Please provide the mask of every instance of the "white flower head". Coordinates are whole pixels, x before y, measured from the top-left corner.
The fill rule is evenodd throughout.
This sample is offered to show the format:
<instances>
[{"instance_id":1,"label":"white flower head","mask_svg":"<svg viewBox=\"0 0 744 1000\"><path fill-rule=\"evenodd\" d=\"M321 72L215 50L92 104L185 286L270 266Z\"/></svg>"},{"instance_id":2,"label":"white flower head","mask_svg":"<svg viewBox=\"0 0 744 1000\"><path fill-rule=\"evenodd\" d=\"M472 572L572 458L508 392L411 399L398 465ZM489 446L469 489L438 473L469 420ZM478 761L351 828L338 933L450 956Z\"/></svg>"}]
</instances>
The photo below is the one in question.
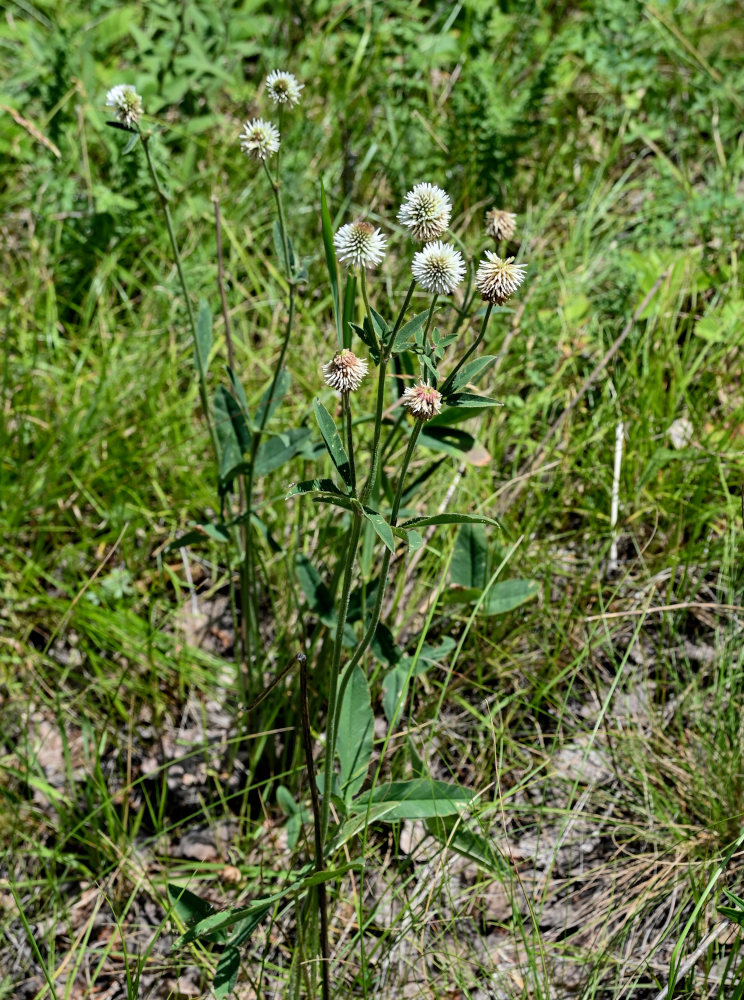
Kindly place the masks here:
<instances>
[{"instance_id":1,"label":"white flower head","mask_svg":"<svg viewBox=\"0 0 744 1000\"><path fill-rule=\"evenodd\" d=\"M141 116L143 109L142 98L131 85L123 84L111 88L106 94L106 107L113 109L119 123L129 128L135 127Z\"/></svg>"},{"instance_id":2,"label":"white flower head","mask_svg":"<svg viewBox=\"0 0 744 1000\"><path fill-rule=\"evenodd\" d=\"M463 280L466 269L461 253L450 244L439 241L435 241L425 245L423 249L415 254L412 263L412 273L417 282L424 290L436 294L450 294Z\"/></svg>"},{"instance_id":3,"label":"white flower head","mask_svg":"<svg viewBox=\"0 0 744 1000\"><path fill-rule=\"evenodd\" d=\"M364 268L379 265L385 256L386 238L381 231L365 221L357 221L341 227L334 236L333 241L339 260L348 267Z\"/></svg>"},{"instance_id":4,"label":"white flower head","mask_svg":"<svg viewBox=\"0 0 744 1000\"><path fill-rule=\"evenodd\" d=\"M345 392L357 390L368 373L368 364L366 360L358 358L353 352L347 349L343 349L335 354L330 362L322 365L325 383L332 388Z\"/></svg>"},{"instance_id":5,"label":"white flower head","mask_svg":"<svg viewBox=\"0 0 744 1000\"><path fill-rule=\"evenodd\" d=\"M243 152L255 159L263 161L278 151L280 144L280 133L274 125L262 119L254 119L244 124L240 137L240 142Z\"/></svg>"},{"instance_id":6,"label":"white flower head","mask_svg":"<svg viewBox=\"0 0 744 1000\"><path fill-rule=\"evenodd\" d=\"M273 70L266 79L266 90L269 97L275 105L286 105L294 108L299 102L304 84L300 84L296 77L292 74L285 71Z\"/></svg>"},{"instance_id":7,"label":"white flower head","mask_svg":"<svg viewBox=\"0 0 744 1000\"><path fill-rule=\"evenodd\" d=\"M509 240L514 235L516 228L516 214L497 209L493 209L485 213L485 224L486 234L490 236L496 241L505 240Z\"/></svg>"},{"instance_id":8,"label":"white flower head","mask_svg":"<svg viewBox=\"0 0 744 1000\"><path fill-rule=\"evenodd\" d=\"M484 300L497 304L503 304L521 285L525 276L526 265L512 263L515 259L511 256L505 260L499 257L496 253L485 251L485 258L481 261L475 278L476 286Z\"/></svg>"},{"instance_id":9,"label":"white flower head","mask_svg":"<svg viewBox=\"0 0 744 1000\"><path fill-rule=\"evenodd\" d=\"M422 382L414 386L405 389L402 398L402 403L417 420L428 421L441 411L442 397L437 389Z\"/></svg>"},{"instance_id":10,"label":"white flower head","mask_svg":"<svg viewBox=\"0 0 744 1000\"><path fill-rule=\"evenodd\" d=\"M427 243L440 237L448 228L452 209L451 200L443 189L427 183L419 183L406 195L397 217L399 222L410 230L412 238L418 242Z\"/></svg>"}]
</instances>

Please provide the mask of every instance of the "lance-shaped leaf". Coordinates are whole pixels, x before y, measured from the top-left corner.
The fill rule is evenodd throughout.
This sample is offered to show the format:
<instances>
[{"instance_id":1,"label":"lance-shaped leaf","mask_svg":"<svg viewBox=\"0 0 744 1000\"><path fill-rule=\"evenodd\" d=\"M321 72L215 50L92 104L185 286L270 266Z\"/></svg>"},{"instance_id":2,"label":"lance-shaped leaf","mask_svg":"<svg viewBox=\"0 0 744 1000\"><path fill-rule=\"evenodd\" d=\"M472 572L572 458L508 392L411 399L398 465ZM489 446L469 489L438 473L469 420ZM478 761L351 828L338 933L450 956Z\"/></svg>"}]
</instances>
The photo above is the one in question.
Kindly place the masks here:
<instances>
[{"instance_id":1,"label":"lance-shaped leaf","mask_svg":"<svg viewBox=\"0 0 744 1000\"><path fill-rule=\"evenodd\" d=\"M405 819L427 819L454 815L469 806L473 798L473 792L458 785L422 777L408 781L393 782L379 785L370 792L364 794L353 801L350 808L354 812L364 811L370 806L388 805L388 810L382 815L377 814L379 819L389 822Z\"/></svg>"},{"instance_id":2,"label":"lance-shaped leaf","mask_svg":"<svg viewBox=\"0 0 744 1000\"><path fill-rule=\"evenodd\" d=\"M296 495L302 495L320 493L345 498L346 494L342 493L331 479L325 478L320 478L307 481L304 481L291 485L286 495L285 499L289 499Z\"/></svg>"},{"instance_id":3,"label":"lance-shaped leaf","mask_svg":"<svg viewBox=\"0 0 744 1000\"><path fill-rule=\"evenodd\" d=\"M226 366L227 373L233 390L233 393L238 403L246 423L252 431L256 429L252 426L252 418L250 414L247 399L243 387L238 378L236 373L228 366Z\"/></svg>"},{"instance_id":4,"label":"lance-shaped leaf","mask_svg":"<svg viewBox=\"0 0 744 1000\"><path fill-rule=\"evenodd\" d=\"M236 401L224 386L219 386L216 392L213 405L215 429L219 447L219 473L222 483L229 483L233 470L241 463L243 448L238 429L240 426L241 438L244 430L245 437L249 440L250 435L243 419Z\"/></svg>"},{"instance_id":5,"label":"lance-shaped leaf","mask_svg":"<svg viewBox=\"0 0 744 1000\"><path fill-rule=\"evenodd\" d=\"M476 440L472 434L459 428L436 424L433 421L424 425L419 437L419 444L434 450L446 453L475 466L485 466L490 462L491 457L487 450ZM446 411L454 417L461 416L456 412ZM473 415L467 414L468 418Z\"/></svg>"},{"instance_id":6,"label":"lance-shaped leaf","mask_svg":"<svg viewBox=\"0 0 744 1000\"><path fill-rule=\"evenodd\" d=\"M165 546L164 553L168 553L179 548L209 539L222 543L230 542L230 535L226 526L222 524L217 524L207 523L202 525L194 525L194 527L183 535L169 543Z\"/></svg>"},{"instance_id":7,"label":"lance-shaped leaf","mask_svg":"<svg viewBox=\"0 0 744 1000\"><path fill-rule=\"evenodd\" d=\"M446 395L444 402L447 407L458 408L481 409L491 407L504 405L499 401L490 397L465 392L457 392Z\"/></svg>"},{"instance_id":8,"label":"lance-shaped leaf","mask_svg":"<svg viewBox=\"0 0 744 1000\"><path fill-rule=\"evenodd\" d=\"M348 803L359 790L366 779L373 747L374 716L370 705L370 694L365 675L358 663L354 668L350 683L346 690L340 713L337 741L337 753L340 764L340 785L342 798Z\"/></svg>"},{"instance_id":9,"label":"lance-shaped leaf","mask_svg":"<svg viewBox=\"0 0 744 1000\"><path fill-rule=\"evenodd\" d=\"M499 523L492 518L482 515L447 513L433 515L413 518L401 524L403 528L418 527L430 525L459 524L489 524L500 528Z\"/></svg>"},{"instance_id":10,"label":"lance-shaped leaf","mask_svg":"<svg viewBox=\"0 0 744 1000\"><path fill-rule=\"evenodd\" d=\"M197 939L204 938L211 939L214 932L233 926L247 919L254 918L262 919L274 903L280 901L290 894L300 893L321 883L338 880L351 870L358 870L363 867L363 863L352 862L335 869L316 872L288 881L279 892L255 901L246 906L213 913L202 919L177 939L174 944L174 948L180 948Z\"/></svg>"},{"instance_id":11,"label":"lance-shaped leaf","mask_svg":"<svg viewBox=\"0 0 744 1000\"><path fill-rule=\"evenodd\" d=\"M302 448L305 442L310 436L311 432L309 428L293 428L281 434L269 438L261 442L256 455L254 470L255 476L263 476L276 469L292 459Z\"/></svg>"},{"instance_id":12,"label":"lance-shaped leaf","mask_svg":"<svg viewBox=\"0 0 744 1000\"><path fill-rule=\"evenodd\" d=\"M356 300L356 291L357 279L355 275L351 272L347 274L346 284L344 289L343 308L342 326L343 340L343 347L347 349L351 349L352 337L352 319L355 314Z\"/></svg>"},{"instance_id":13,"label":"lance-shaped leaf","mask_svg":"<svg viewBox=\"0 0 744 1000\"><path fill-rule=\"evenodd\" d=\"M429 314L428 309L415 316L401 327L397 334L393 343L393 351L401 351L407 343L414 343L416 334L423 326Z\"/></svg>"},{"instance_id":14,"label":"lance-shaped leaf","mask_svg":"<svg viewBox=\"0 0 744 1000\"><path fill-rule=\"evenodd\" d=\"M266 425L288 392L290 384L290 376L287 369L282 369L277 378L273 391L271 385L267 388L261 398L255 415L254 424L257 428Z\"/></svg>"},{"instance_id":15,"label":"lance-shaped leaf","mask_svg":"<svg viewBox=\"0 0 744 1000\"><path fill-rule=\"evenodd\" d=\"M535 580L513 579L495 582L486 592L482 600L483 588L477 587L454 588L443 592L440 598L441 602L446 604L478 603L478 614L489 616L503 614L536 597L539 592L539 585Z\"/></svg>"},{"instance_id":16,"label":"lance-shaped leaf","mask_svg":"<svg viewBox=\"0 0 744 1000\"><path fill-rule=\"evenodd\" d=\"M392 528L379 512L378 512L366 506L363 509L363 514L372 525L377 534L389 550L394 553L395 549L395 541Z\"/></svg>"},{"instance_id":17,"label":"lance-shaped leaf","mask_svg":"<svg viewBox=\"0 0 744 1000\"><path fill-rule=\"evenodd\" d=\"M497 356L484 355L465 364L457 373L452 381L450 388L452 392L456 392L464 386L470 383L476 383L488 370L497 360Z\"/></svg>"},{"instance_id":18,"label":"lance-shaped leaf","mask_svg":"<svg viewBox=\"0 0 744 1000\"><path fill-rule=\"evenodd\" d=\"M314 410L317 422L327 450L333 463L342 479L347 486L352 487L351 467L350 463L333 419L320 400L316 398L314 402Z\"/></svg>"}]
</instances>

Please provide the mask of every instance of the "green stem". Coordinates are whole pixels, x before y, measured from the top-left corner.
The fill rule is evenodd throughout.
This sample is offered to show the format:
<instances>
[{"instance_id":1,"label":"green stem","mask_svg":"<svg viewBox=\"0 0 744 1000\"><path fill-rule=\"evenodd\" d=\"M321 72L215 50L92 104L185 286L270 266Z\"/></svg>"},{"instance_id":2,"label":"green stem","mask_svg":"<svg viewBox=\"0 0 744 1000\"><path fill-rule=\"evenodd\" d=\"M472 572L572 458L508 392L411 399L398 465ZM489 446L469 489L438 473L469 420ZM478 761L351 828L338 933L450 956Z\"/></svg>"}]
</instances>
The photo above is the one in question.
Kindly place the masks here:
<instances>
[{"instance_id":1,"label":"green stem","mask_svg":"<svg viewBox=\"0 0 744 1000\"><path fill-rule=\"evenodd\" d=\"M246 540L244 550L244 579L241 590L244 605L243 612L248 624L245 639L247 668L250 677L250 651L258 645L258 612L256 603L255 564L253 557L253 534L250 516L253 509L254 471L257 454L269 415L269 411L284 364L293 328L295 308L295 285L290 269L289 247L279 183L270 174L267 163L262 161L276 200L289 293L288 320L279 358L276 364L258 429L252 435L249 469L245 483Z\"/></svg>"},{"instance_id":2,"label":"green stem","mask_svg":"<svg viewBox=\"0 0 744 1000\"><path fill-rule=\"evenodd\" d=\"M337 694L343 636L347 618L353 571L362 525L362 513L356 510L351 512L352 522L349 532L349 537L344 558L345 564L341 598L338 607L336 631L332 657L331 673L329 680L328 719L324 768L324 780L321 823L322 840L325 844L329 823L334 761L337 730Z\"/></svg>"},{"instance_id":3,"label":"green stem","mask_svg":"<svg viewBox=\"0 0 744 1000\"><path fill-rule=\"evenodd\" d=\"M433 297L424 329L422 340L422 349L425 353L426 350L428 335L432 320L434 311L438 297L435 293ZM426 384L429 384L429 374L428 369L424 369L422 376Z\"/></svg>"},{"instance_id":4,"label":"green stem","mask_svg":"<svg viewBox=\"0 0 744 1000\"><path fill-rule=\"evenodd\" d=\"M361 495L361 503L366 504L373 489L377 474L381 428L385 394L385 382L388 360L383 356L380 361L378 373L377 397L373 438L370 470Z\"/></svg>"},{"instance_id":5,"label":"green stem","mask_svg":"<svg viewBox=\"0 0 744 1000\"><path fill-rule=\"evenodd\" d=\"M391 347L400 328L414 291L416 287L416 281L412 280L407 292L406 298L400 311L392 334L390 343Z\"/></svg>"},{"instance_id":6,"label":"green stem","mask_svg":"<svg viewBox=\"0 0 744 1000\"><path fill-rule=\"evenodd\" d=\"M381 431L385 392L385 378L395 339L402 323L416 285L415 280L410 283L404 303L399 313L389 341L387 351L382 353L378 374L377 399L370 471L361 496L362 503L367 503L373 489L377 474L380 452L379 446Z\"/></svg>"},{"instance_id":7,"label":"green stem","mask_svg":"<svg viewBox=\"0 0 744 1000\"><path fill-rule=\"evenodd\" d=\"M219 463L219 446L209 408L206 381L206 373L198 342L197 326L182 265L181 256L176 239L166 193L161 186L149 147L151 135L141 133L140 137L144 148L147 162L155 188L161 203L174 258L185 302L191 330L197 367L200 401L208 428L215 456Z\"/></svg>"},{"instance_id":8,"label":"green stem","mask_svg":"<svg viewBox=\"0 0 744 1000\"><path fill-rule=\"evenodd\" d=\"M374 339L375 343L379 344L376 327L373 321L372 313L368 296L366 280L366 272L363 267L361 270L361 287L363 299L365 306L367 318L369 325L371 334Z\"/></svg>"},{"instance_id":9,"label":"green stem","mask_svg":"<svg viewBox=\"0 0 744 1000\"><path fill-rule=\"evenodd\" d=\"M319 873L324 870L324 860L321 813L315 776L309 711L307 677L307 658L303 652L297 656L300 664L300 690L303 745L309 784L314 825L315 868ZM329 969L330 957L328 933L328 918L326 884L322 882L316 887L320 920L320 935L322 990L324 1000L330 1000L330 984Z\"/></svg>"},{"instance_id":10,"label":"green stem","mask_svg":"<svg viewBox=\"0 0 744 1000\"><path fill-rule=\"evenodd\" d=\"M380 617L389 568L392 555L390 550L386 549L384 556L374 605L370 623L351 659L345 666L340 680L333 724L333 732L337 733L344 696L355 666L360 661L373 639ZM424 422L417 420L409 438L407 449L401 466L399 479L391 511L390 524L396 527L399 508L402 500L405 478L418 438Z\"/></svg>"},{"instance_id":11,"label":"green stem","mask_svg":"<svg viewBox=\"0 0 744 1000\"><path fill-rule=\"evenodd\" d=\"M493 307L493 303L489 302L484 316L480 332L477 338L473 344L463 356L455 367L450 373L440 389L441 394L445 395L458 372L463 366L474 352L484 338L489 320Z\"/></svg>"},{"instance_id":12,"label":"green stem","mask_svg":"<svg viewBox=\"0 0 744 1000\"><path fill-rule=\"evenodd\" d=\"M356 497L356 475L353 440L352 425L352 417L350 403L350 392L344 390L341 395L342 397L342 409L343 413L347 439L347 448L350 467L350 472L352 492Z\"/></svg>"}]
</instances>

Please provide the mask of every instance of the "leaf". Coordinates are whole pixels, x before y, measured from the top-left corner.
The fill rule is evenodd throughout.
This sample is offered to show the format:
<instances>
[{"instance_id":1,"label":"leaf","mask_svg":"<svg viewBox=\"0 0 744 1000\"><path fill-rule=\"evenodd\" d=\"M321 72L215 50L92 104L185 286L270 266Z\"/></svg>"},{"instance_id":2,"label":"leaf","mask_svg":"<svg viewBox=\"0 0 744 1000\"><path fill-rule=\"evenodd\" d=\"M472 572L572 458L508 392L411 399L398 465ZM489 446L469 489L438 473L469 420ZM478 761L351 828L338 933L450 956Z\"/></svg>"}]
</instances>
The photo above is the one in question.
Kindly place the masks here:
<instances>
[{"instance_id":1,"label":"leaf","mask_svg":"<svg viewBox=\"0 0 744 1000\"><path fill-rule=\"evenodd\" d=\"M450 567L450 578L452 583L471 588L476 587L483 588L487 581L487 560L488 550L485 532L482 525L476 524L462 524L458 532Z\"/></svg>"},{"instance_id":2,"label":"leaf","mask_svg":"<svg viewBox=\"0 0 744 1000\"><path fill-rule=\"evenodd\" d=\"M207 300L202 299L199 303L199 309L196 327L195 364L197 372L206 372L212 343L212 318Z\"/></svg>"},{"instance_id":3,"label":"leaf","mask_svg":"<svg viewBox=\"0 0 744 1000\"><path fill-rule=\"evenodd\" d=\"M366 779L373 747L374 718L370 702L370 694L365 675L358 663L354 668L352 676L346 690L340 713L337 740L337 754L340 764L340 787L343 798L348 803L359 790Z\"/></svg>"},{"instance_id":4,"label":"leaf","mask_svg":"<svg viewBox=\"0 0 744 1000\"><path fill-rule=\"evenodd\" d=\"M419 444L436 451L440 451L451 455L460 460L466 460L469 464L479 467L489 464L491 457L487 450L469 433L458 428L448 426L438 425L432 422L424 426L419 437ZM451 416L460 416L456 413Z\"/></svg>"},{"instance_id":5,"label":"leaf","mask_svg":"<svg viewBox=\"0 0 744 1000\"><path fill-rule=\"evenodd\" d=\"M323 581L318 571L308 558L302 553L297 553L295 559L297 578L301 588L307 600L310 611L315 615L326 625L331 628L336 625L336 615L334 611L333 599L330 591Z\"/></svg>"},{"instance_id":6,"label":"leaf","mask_svg":"<svg viewBox=\"0 0 744 1000\"><path fill-rule=\"evenodd\" d=\"M383 710L390 726L394 726L401 711L405 704L411 673L411 660L407 658L385 674L382 684L382 700Z\"/></svg>"},{"instance_id":7,"label":"leaf","mask_svg":"<svg viewBox=\"0 0 744 1000\"><path fill-rule=\"evenodd\" d=\"M351 487L352 483L350 463L332 417L320 400L316 398L314 402L314 411L319 428L329 454L333 463L346 485Z\"/></svg>"},{"instance_id":8,"label":"leaf","mask_svg":"<svg viewBox=\"0 0 744 1000\"><path fill-rule=\"evenodd\" d=\"M452 408L460 408L479 409L504 405L500 402L490 397L478 395L473 393L463 392L455 392L457 393L447 395L444 400L446 406Z\"/></svg>"},{"instance_id":9,"label":"leaf","mask_svg":"<svg viewBox=\"0 0 744 1000\"><path fill-rule=\"evenodd\" d=\"M332 222L328 208L322 177L320 183L321 218L322 236L324 246L326 263L331 291L334 317L336 325L339 346L343 346L341 318L339 303L338 269L333 240Z\"/></svg>"},{"instance_id":10,"label":"leaf","mask_svg":"<svg viewBox=\"0 0 744 1000\"><path fill-rule=\"evenodd\" d=\"M415 316L400 328L396 336L391 349L396 352L404 349L404 345L410 341L413 343L416 332L424 325L429 313L428 309Z\"/></svg>"},{"instance_id":11,"label":"leaf","mask_svg":"<svg viewBox=\"0 0 744 1000\"><path fill-rule=\"evenodd\" d=\"M347 349L351 348L352 336L352 317L354 316L356 301L356 286L357 280L355 275L351 272L347 274L346 284L344 289L343 310L342 325L343 347Z\"/></svg>"},{"instance_id":12,"label":"leaf","mask_svg":"<svg viewBox=\"0 0 744 1000\"><path fill-rule=\"evenodd\" d=\"M393 534L402 539L407 543L409 553L413 552L421 548L424 544L424 540L420 533L415 530L408 530L397 526L392 528Z\"/></svg>"},{"instance_id":13,"label":"leaf","mask_svg":"<svg viewBox=\"0 0 744 1000\"><path fill-rule=\"evenodd\" d=\"M375 327L375 330L380 340L384 340L389 330L388 325L381 315L372 308L370 309Z\"/></svg>"},{"instance_id":14,"label":"leaf","mask_svg":"<svg viewBox=\"0 0 744 1000\"><path fill-rule=\"evenodd\" d=\"M232 409L239 413L235 401L225 387L219 386L215 394L214 403L214 420L219 449L219 474L222 481L227 482L232 471L242 461L242 451L232 418Z\"/></svg>"},{"instance_id":15,"label":"leaf","mask_svg":"<svg viewBox=\"0 0 744 1000\"><path fill-rule=\"evenodd\" d=\"M401 525L402 528L419 527L430 525L459 524L488 524L493 526L500 527L499 523L495 520L484 515L458 514L450 514L444 513L435 515L412 518Z\"/></svg>"},{"instance_id":16,"label":"leaf","mask_svg":"<svg viewBox=\"0 0 744 1000\"><path fill-rule=\"evenodd\" d=\"M453 392L470 383L476 383L495 362L497 358L496 356L484 355L465 364L456 375L453 380L450 387Z\"/></svg>"},{"instance_id":17,"label":"leaf","mask_svg":"<svg viewBox=\"0 0 744 1000\"><path fill-rule=\"evenodd\" d=\"M240 949L234 946L226 946L218 961L212 985L213 992L217 1000L223 1000L235 987L240 966Z\"/></svg>"},{"instance_id":18,"label":"leaf","mask_svg":"<svg viewBox=\"0 0 744 1000\"><path fill-rule=\"evenodd\" d=\"M259 447L256 456L254 467L254 474L259 477L265 475L281 466L295 457L311 434L310 428L295 428L264 440Z\"/></svg>"},{"instance_id":19,"label":"leaf","mask_svg":"<svg viewBox=\"0 0 744 1000\"><path fill-rule=\"evenodd\" d=\"M363 514L372 525L375 531L389 550L394 553L395 549L395 541L392 528L379 512L365 506L363 509Z\"/></svg>"},{"instance_id":20,"label":"leaf","mask_svg":"<svg viewBox=\"0 0 744 1000\"><path fill-rule=\"evenodd\" d=\"M203 541L206 537L219 542L225 543L230 541L230 535L226 525L206 523L208 524L196 525L189 531L166 545L163 551L167 553L191 544Z\"/></svg>"},{"instance_id":21,"label":"leaf","mask_svg":"<svg viewBox=\"0 0 744 1000\"><path fill-rule=\"evenodd\" d=\"M387 822L405 819L425 819L453 815L468 807L472 800L473 793L458 785L425 778L418 778L413 780L387 783L379 786L358 798L351 804L351 811L358 812L366 810L370 805L375 806L385 803L389 806L389 810L378 818Z\"/></svg>"},{"instance_id":22,"label":"leaf","mask_svg":"<svg viewBox=\"0 0 744 1000\"><path fill-rule=\"evenodd\" d=\"M256 412L254 423L257 428L266 425L288 392L290 384L290 376L287 369L282 369L278 376L272 394L272 388L270 384L262 396Z\"/></svg>"},{"instance_id":23,"label":"leaf","mask_svg":"<svg viewBox=\"0 0 744 1000\"><path fill-rule=\"evenodd\" d=\"M495 849L487 838L473 830L457 816L427 820L425 824L427 831L433 835L438 841L452 849L462 856L480 865L490 872L502 873L506 870L506 866L500 853Z\"/></svg>"},{"instance_id":24,"label":"leaf","mask_svg":"<svg viewBox=\"0 0 744 1000\"><path fill-rule=\"evenodd\" d=\"M257 925L273 905L291 894L299 893L320 883L338 880L351 870L357 870L361 867L359 862L352 862L335 869L326 870L288 881L277 893L254 902L246 906L212 913L200 921L179 937L174 943L174 948L180 948L197 939L204 938L215 940L212 936L215 931L225 929L245 920L255 921L253 927Z\"/></svg>"},{"instance_id":25,"label":"leaf","mask_svg":"<svg viewBox=\"0 0 744 1000\"><path fill-rule=\"evenodd\" d=\"M192 927L216 913L212 905L186 888L173 884L167 883L167 892L175 911L187 927ZM224 940L224 936L211 934L210 940Z\"/></svg>"},{"instance_id":26,"label":"leaf","mask_svg":"<svg viewBox=\"0 0 744 1000\"><path fill-rule=\"evenodd\" d=\"M478 608L478 614L489 616L503 614L517 607L536 596L539 592L539 585L536 581L515 579L496 582L487 592L485 598ZM480 598L483 592L483 588L465 588L445 591L440 598L444 604L461 603L476 603Z\"/></svg>"},{"instance_id":27,"label":"leaf","mask_svg":"<svg viewBox=\"0 0 744 1000\"><path fill-rule=\"evenodd\" d=\"M346 497L347 495L341 492L332 480L327 478L321 478L308 481L303 481L291 485L285 499L290 499L292 496L319 493L329 494L340 497Z\"/></svg>"},{"instance_id":28,"label":"leaf","mask_svg":"<svg viewBox=\"0 0 744 1000\"><path fill-rule=\"evenodd\" d=\"M227 373L232 387L233 393L236 398L241 410L241 412L248 426L253 430L247 399L243 388L235 372L228 366L226 366Z\"/></svg>"}]
</instances>

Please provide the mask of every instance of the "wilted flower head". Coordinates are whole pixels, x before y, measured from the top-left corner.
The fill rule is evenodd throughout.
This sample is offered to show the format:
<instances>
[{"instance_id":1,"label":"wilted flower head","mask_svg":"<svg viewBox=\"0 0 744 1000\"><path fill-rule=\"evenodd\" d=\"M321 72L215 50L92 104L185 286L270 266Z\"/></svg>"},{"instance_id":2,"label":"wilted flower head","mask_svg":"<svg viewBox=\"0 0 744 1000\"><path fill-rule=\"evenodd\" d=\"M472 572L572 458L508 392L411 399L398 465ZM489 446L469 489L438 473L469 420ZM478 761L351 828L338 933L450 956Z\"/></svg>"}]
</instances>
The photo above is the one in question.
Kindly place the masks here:
<instances>
[{"instance_id":1,"label":"wilted flower head","mask_svg":"<svg viewBox=\"0 0 744 1000\"><path fill-rule=\"evenodd\" d=\"M363 268L379 265L385 256L386 237L380 231L366 221L355 221L340 228L334 236L333 241L339 260L348 267L356 267Z\"/></svg>"},{"instance_id":2,"label":"wilted flower head","mask_svg":"<svg viewBox=\"0 0 744 1000\"><path fill-rule=\"evenodd\" d=\"M300 92L305 84L300 84L294 75L285 71L273 70L266 79L266 89L269 97L276 106L285 104L290 107L294 107L299 103L301 96Z\"/></svg>"},{"instance_id":3,"label":"wilted flower head","mask_svg":"<svg viewBox=\"0 0 744 1000\"><path fill-rule=\"evenodd\" d=\"M436 239L447 230L451 215L451 200L443 189L427 183L419 183L406 195L397 217L399 222L410 230L412 237L419 242L428 242Z\"/></svg>"},{"instance_id":4,"label":"wilted flower head","mask_svg":"<svg viewBox=\"0 0 744 1000\"><path fill-rule=\"evenodd\" d=\"M255 159L263 161L278 151L280 144L280 134L274 125L262 119L254 119L244 124L240 137L241 148L248 155Z\"/></svg>"},{"instance_id":5,"label":"wilted flower head","mask_svg":"<svg viewBox=\"0 0 744 1000\"><path fill-rule=\"evenodd\" d=\"M511 239L515 232L516 226L516 214L493 208L491 211L486 212L485 219L486 234L490 236L497 241Z\"/></svg>"},{"instance_id":6,"label":"wilted flower head","mask_svg":"<svg viewBox=\"0 0 744 1000\"><path fill-rule=\"evenodd\" d=\"M322 365L325 383L332 388L345 392L353 391L357 389L368 372L368 361L358 358L351 350L343 349L335 354L330 362Z\"/></svg>"},{"instance_id":7,"label":"wilted flower head","mask_svg":"<svg viewBox=\"0 0 744 1000\"><path fill-rule=\"evenodd\" d=\"M131 129L139 122L143 109L142 98L131 85L124 84L115 86L108 91L106 97L106 106L114 110L118 122Z\"/></svg>"},{"instance_id":8,"label":"wilted flower head","mask_svg":"<svg viewBox=\"0 0 744 1000\"><path fill-rule=\"evenodd\" d=\"M525 275L526 265L514 264L514 258L510 257L505 260L499 257L496 253L485 251L485 258L480 263L475 279L476 285L484 300L497 304L503 304L523 282Z\"/></svg>"},{"instance_id":9,"label":"wilted flower head","mask_svg":"<svg viewBox=\"0 0 744 1000\"><path fill-rule=\"evenodd\" d=\"M423 421L428 421L441 411L442 397L437 389L424 383L419 383L414 386L406 388L403 393L402 400L403 405L409 410L416 419Z\"/></svg>"},{"instance_id":10,"label":"wilted flower head","mask_svg":"<svg viewBox=\"0 0 744 1000\"><path fill-rule=\"evenodd\" d=\"M413 276L422 288L434 294L450 294L462 281L466 269L461 253L450 244L437 241L427 244L422 250L414 255L412 266Z\"/></svg>"}]
</instances>

